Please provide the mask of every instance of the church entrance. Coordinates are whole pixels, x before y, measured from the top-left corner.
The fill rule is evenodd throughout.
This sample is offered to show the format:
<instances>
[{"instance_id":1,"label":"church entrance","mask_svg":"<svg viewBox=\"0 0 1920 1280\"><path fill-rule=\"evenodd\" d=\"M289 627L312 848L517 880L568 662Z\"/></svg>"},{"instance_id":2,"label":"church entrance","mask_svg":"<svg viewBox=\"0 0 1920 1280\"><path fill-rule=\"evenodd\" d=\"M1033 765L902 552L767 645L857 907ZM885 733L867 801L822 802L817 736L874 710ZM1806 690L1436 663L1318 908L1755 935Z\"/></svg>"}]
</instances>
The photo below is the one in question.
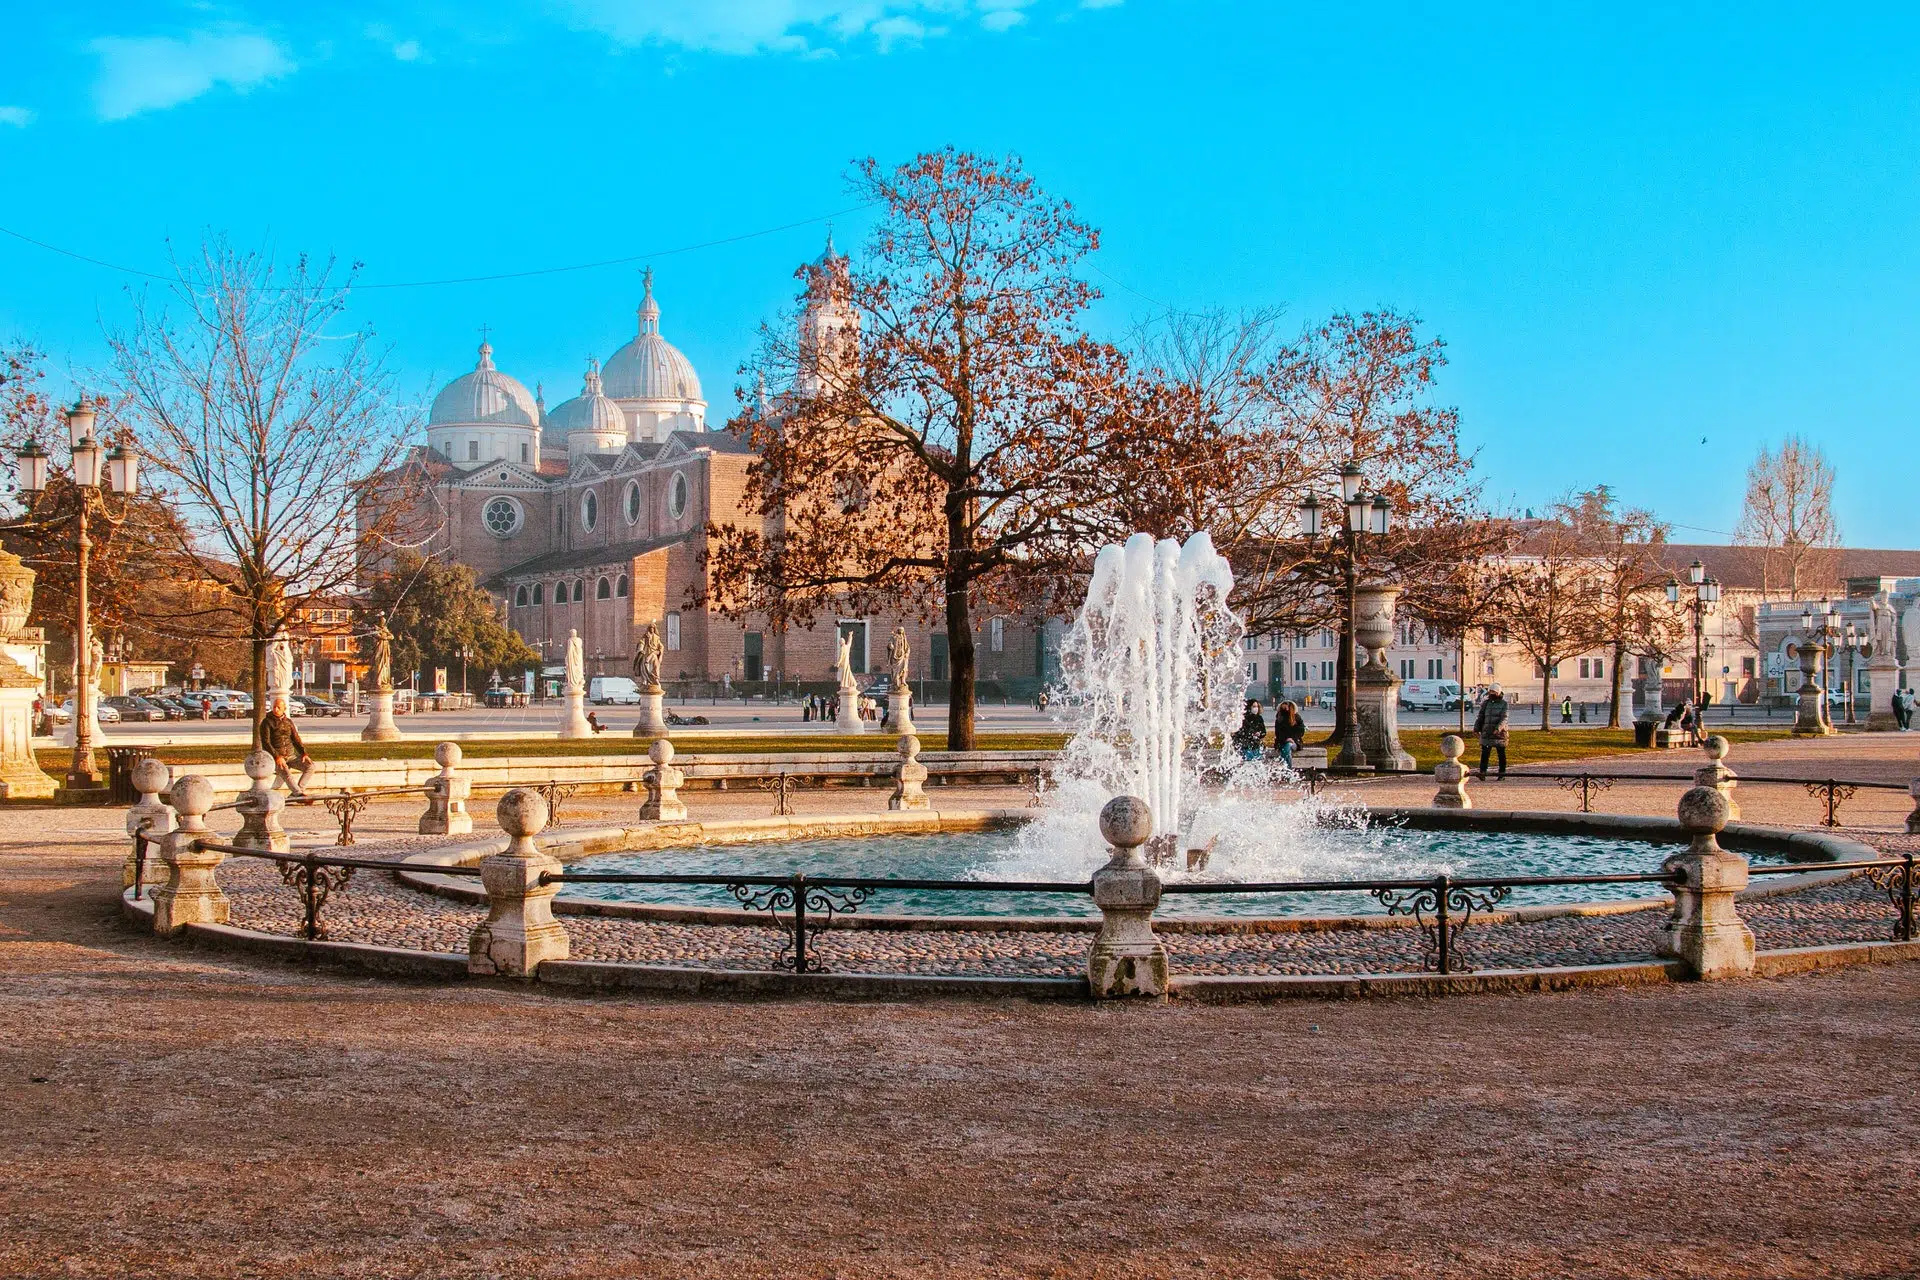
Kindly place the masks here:
<instances>
[{"instance_id":1,"label":"church entrance","mask_svg":"<svg viewBox=\"0 0 1920 1280\"><path fill-rule=\"evenodd\" d=\"M749 682L758 682L764 680L764 642L762 633L748 632L744 637L743 679Z\"/></svg>"}]
</instances>

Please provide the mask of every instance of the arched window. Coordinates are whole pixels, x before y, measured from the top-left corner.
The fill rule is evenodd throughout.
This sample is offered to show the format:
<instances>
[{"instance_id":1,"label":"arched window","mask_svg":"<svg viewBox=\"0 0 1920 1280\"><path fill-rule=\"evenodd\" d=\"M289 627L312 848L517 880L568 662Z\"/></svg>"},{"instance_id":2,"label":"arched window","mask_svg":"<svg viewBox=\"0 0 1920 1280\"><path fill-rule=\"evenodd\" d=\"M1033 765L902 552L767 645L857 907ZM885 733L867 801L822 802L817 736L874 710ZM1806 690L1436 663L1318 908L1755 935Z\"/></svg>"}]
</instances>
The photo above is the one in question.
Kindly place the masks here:
<instances>
[{"instance_id":1,"label":"arched window","mask_svg":"<svg viewBox=\"0 0 1920 1280\"><path fill-rule=\"evenodd\" d=\"M544 588L543 584L535 583L532 588L531 604L538 607L544 603Z\"/></svg>"},{"instance_id":2,"label":"arched window","mask_svg":"<svg viewBox=\"0 0 1920 1280\"><path fill-rule=\"evenodd\" d=\"M581 503L581 517L583 531L592 531L597 523L597 494L590 490L583 495Z\"/></svg>"},{"instance_id":3,"label":"arched window","mask_svg":"<svg viewBox=\"0 0 1920 1280\"><path fill-rule=\"evenodd\" d=\"M677 521L685 515L689 504L690 488L684 472L676 471L671 478L669 489L669 516Z\"/></svg>"},{"instance_id":4,"label":"arched window","mask_svg":"<svg viewBox=\"0 0 1920 1280\"><path fill-rule=\"evenodd\" d=\"M597 581L595 591L595 598L601 600L609 599L611 595L611 584L609 579L601 576Z\"/></svg>"},{"instance_id":5,"label":"arched window","mask_svg":"<svg viewBox=\"0 0 1920 1280\"><path fill-rule=\"evenodd\" d=\"M615 594L617 598L627 598L629 594L629 584L627 575L623 574L618 577L615 588Z\"/></svg>"},{"instance_id":6,"label":"arched window","mask_svg":"<svg viewBox=\"0 0 1920 1280\"><path fill-rule=\"evenodd\" d=\"M623 503L626 522L631 526L637 523L641 515L642 501L640 486L637 481L629 481L625 489Z\"/></svg>"},{"instance_id":7,"label":"arched window","mask_svg":"<svg viewBox=\"0 0 1920 1280\"><path fill-rule=\"evenodd\" d=\"M529 600L528 589L524 584L516 588L515 597L515 605L518 607L527 607Z\"/></svg>"},{"instance_id":8,"label":"arched window","mask_svg":"<svg viewBox=\"0 0 1920 1280\"><path fill-rule=\"evenodd\" d=\"M576 579L573 585L572 598L575 603L579 603L585 601L585 585L583 579Z\"/></svg>"}]
</instances>

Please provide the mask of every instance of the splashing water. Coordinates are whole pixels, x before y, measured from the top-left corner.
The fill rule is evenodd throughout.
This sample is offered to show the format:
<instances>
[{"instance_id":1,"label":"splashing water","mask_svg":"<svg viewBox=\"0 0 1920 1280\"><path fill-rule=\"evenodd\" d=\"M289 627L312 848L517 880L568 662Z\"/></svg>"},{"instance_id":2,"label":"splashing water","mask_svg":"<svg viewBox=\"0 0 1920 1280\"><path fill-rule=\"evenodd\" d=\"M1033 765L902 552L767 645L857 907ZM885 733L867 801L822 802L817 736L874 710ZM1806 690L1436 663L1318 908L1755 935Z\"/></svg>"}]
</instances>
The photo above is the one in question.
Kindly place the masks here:
<instances>
[{"instance_id":1,"label":"splashing water","mask_svg":"<svg viewBox=\"0 0 1920 1280\"><path fill-rule=\"evenodd\" d=\"M1123 546L1105 546L1096 558L1086 600L1061 647L1069 698L1081 705L1086 722L1064 753L1062 775L1101 784L1109 795L1132 794L1146 800L1153 814L1155 836L1174 836L1185 830L1203 771L1226 762L1230 734L1239 723L1244 682L1241 652L1244 626L1226 605L1233 581L1230 567L1203 531L1182 544L1137 533Z\"/></svg>"}]
</instances>

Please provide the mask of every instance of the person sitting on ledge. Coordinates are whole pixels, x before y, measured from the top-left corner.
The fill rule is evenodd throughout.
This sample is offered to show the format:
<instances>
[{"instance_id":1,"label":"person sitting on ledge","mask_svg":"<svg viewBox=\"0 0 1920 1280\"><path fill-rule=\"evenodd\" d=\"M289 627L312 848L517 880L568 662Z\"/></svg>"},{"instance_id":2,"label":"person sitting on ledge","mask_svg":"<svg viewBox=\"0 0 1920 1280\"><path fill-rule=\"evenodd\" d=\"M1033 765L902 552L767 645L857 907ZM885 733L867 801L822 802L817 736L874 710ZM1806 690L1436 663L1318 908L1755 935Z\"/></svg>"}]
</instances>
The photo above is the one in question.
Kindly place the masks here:
<instances>
[{"instance_id":1,"label":"person sitting on ledge","mask_svg":"<svg viewBox=\"0 0 1920 1280\"><path fill-rule=\"evenodd\" d=\"M303 797L307 787L317 766L305 749L297 728L288 714L285 697L277 694L260 726L260 747L274 758L276 782L285 782L292 797ZM300 772L297 782L292 776L290 765L298 765Z\"/></svg>"},{"instance_id":2,"label":"person sitting on ledge","mask_svg":"<svg viewBox=\"0 0 1920 1280\"><path fill-rule=\"evenodd\" d=\"M1267 730L1266 723L1257 700L1246 700L1242 723L1232 736L1232 741L1244 760L1253 761L1261 757Z\"/></svg>"},{"instance_id":3,"label":"person sitting on ledge","mask_svg":"<svg viewBox=\"0 0 1920 1280\"><path fill-rule=\"evenodd\" d=\"M585 718L587 723L593 732L597 734L605 731L606 726L599 722L596 715L593 711L587 711Z\"/></svg>"}]
</instances>

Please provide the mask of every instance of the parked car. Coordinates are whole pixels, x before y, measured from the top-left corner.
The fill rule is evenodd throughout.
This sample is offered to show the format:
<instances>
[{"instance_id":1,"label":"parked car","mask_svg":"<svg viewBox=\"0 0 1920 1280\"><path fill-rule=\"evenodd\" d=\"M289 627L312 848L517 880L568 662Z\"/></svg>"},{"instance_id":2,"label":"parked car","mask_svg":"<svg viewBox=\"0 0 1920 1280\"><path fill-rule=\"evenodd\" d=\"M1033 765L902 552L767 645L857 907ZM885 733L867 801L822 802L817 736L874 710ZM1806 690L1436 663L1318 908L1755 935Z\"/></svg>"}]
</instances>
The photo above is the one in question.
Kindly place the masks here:
<instances>
[{"instance_id":1,"label":"parked car","mask_svg":"<svg viewBox=\"0 0 1920 1280\"><path fill-rule=\"evenodd\" d=\"M1425 679L1413 679L1402 682L1398 697L1400 708L1411 710L1453 710L1460 706L1463 700L1461 686L1456 681Z\"/></svg>"},{"instance_id":2,"label":"parked car","mask_svg":"<svg viewBox=\"0 0 1920 1280\"><path fill-rule=\"evenodd\" d=\"M211 714L213 718L222 719L250 717L253 703L250 695L232 690L206 690L199 693L198 698L211 704Z\"/></svg>"},{"instance_id":3,"label":"parked car","mask_svg":"<svg viewBox=\"0 0 1920 1280\"><path fill-rule=\"evenodd\" d=\"M345 708L324 698L310 695L293 695L289 704L298 703L304 706L306 713L319 717L337 717L345 714Z\"/></svg>"},{"instance_id":4,"label":"parked car","mask_svg":"<svg viewBox=\"0 0 1920 1280\"><path fill-rule=\"evenodd\" d=\"M120 723L123 717L118 709L103 699L96 707L97 720L102 724ZM69 698L61 703L55 715L56 722L63 723L70 721L74 712L73 699Z\"/></svg>"},{"instance_id":5,"label":"parked car","mask_svg":"<svg viewBox=\"0 0 1920 1280\"><path fill-rule=\"evenodd\" d=\"M110 706L117 710L124 721L163 722L168 718L164 707L136 695L115 695L102 699L103 706Z\"/></svg>"}]
</instances>

